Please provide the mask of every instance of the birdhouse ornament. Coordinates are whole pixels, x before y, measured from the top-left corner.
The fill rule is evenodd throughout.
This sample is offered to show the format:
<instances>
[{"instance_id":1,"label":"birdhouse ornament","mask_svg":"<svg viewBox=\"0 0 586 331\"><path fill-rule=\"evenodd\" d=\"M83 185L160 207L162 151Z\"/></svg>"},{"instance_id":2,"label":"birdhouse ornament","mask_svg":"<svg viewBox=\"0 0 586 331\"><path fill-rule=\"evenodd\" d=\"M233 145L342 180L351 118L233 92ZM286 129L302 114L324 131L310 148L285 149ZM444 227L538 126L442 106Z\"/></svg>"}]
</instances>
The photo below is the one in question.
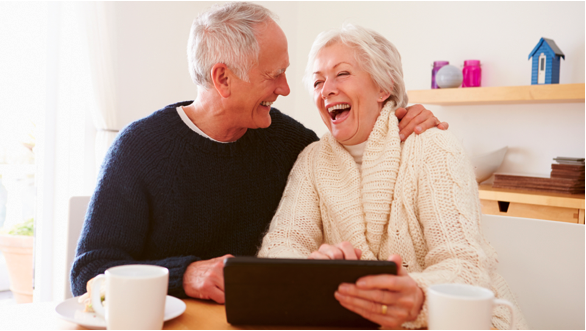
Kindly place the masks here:
<instances>
[{"instance_id":1,"label":"birdhouse ornament","mask_svg":"<svg viewBox=\"0 0 586 331\"><path fill-rule=\"evenodd\" d=\"M528 59L532 58L532 74L531 83L532 85L543 84L559 84L560 62L560 58L566 58L563 53L552 39L541 38L535 47L529 55Z\"/></svg>"}]
</instances>

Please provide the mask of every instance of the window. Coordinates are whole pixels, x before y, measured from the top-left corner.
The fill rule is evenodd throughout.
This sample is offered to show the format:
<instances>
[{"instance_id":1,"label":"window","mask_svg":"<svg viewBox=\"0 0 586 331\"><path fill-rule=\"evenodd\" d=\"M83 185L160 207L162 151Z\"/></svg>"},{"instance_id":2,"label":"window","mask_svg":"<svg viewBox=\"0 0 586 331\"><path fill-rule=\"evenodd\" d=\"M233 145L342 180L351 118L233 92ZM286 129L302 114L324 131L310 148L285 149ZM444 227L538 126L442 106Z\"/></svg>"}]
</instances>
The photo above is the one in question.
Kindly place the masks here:
<instances>
[{"instance_id":1,"label":"window","mask_svg":"<svg viewBox=\"0 0 586 331\"><path fill-rule=\"evenodd\" d=\"M2 94L0 98L0 227L6 232L15 226L35 217L36 207L36 184L35 147L37 142L39 125L38 120L43 112L46 96L46 61L47 39L46 19L49 7L44 3L25 3L1 2L0 7L0 87ZM0 284L1 302L11 302L11 295L7 295L8 287L8 271L3 256L0 256Z\"/></svg>"},{"instance_id":2,"label":"window","mask_svg":"<svg viewBox=\"0 0 586 331\"><path fill-rule=\"evenodd\" d=\"M34 257L34 301L61 301L68 288L67 284L68 272L65 263L67 237L68 199L74 195L88 195L92 191L95 179L95 166L87 161L93 153L95 131L91 122L91 112L96 106L91 74L83 4L72 2L0 2L0 142L0 174L4 189L0 187L0 204L5 198L6 202L0 206L0 220L5 227L34 217L35 238Z\"/></svg>"}]
</instances>

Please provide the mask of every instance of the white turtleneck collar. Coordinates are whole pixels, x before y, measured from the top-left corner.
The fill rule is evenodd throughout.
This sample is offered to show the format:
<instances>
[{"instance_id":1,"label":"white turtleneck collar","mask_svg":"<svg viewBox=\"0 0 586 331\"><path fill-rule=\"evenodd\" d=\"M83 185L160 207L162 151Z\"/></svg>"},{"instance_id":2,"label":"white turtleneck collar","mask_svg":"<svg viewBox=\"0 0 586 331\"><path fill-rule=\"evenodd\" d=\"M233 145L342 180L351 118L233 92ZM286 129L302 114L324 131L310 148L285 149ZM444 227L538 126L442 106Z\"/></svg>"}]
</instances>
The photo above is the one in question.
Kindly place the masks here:
<instances>
[{"instance_id":1,"label":"white turtleneck collar","mask_svg":"<svg viewBox=\"0 0 586 331\"><path fill-rule=\"evenodd\" d=\"M355 145L342 145L349 153L352 156L356 163L359 169L361 168L362 160L366 145L368 141Z\"/></svg>"}]
</instances>

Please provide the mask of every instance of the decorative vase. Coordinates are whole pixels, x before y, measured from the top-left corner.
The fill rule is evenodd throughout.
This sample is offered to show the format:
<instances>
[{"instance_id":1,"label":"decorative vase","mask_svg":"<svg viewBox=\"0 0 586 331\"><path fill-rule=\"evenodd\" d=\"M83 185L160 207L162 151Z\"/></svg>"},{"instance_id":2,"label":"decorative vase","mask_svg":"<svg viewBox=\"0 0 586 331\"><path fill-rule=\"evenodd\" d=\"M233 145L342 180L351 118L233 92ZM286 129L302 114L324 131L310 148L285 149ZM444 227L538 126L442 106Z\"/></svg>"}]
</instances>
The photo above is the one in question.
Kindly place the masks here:
<instances>
[{"instance_id":1,"label":"decorative vase","mask_svg":"<svg viewBox=\"0 0 586 331\"><path fill-rule=\"evenodd\" d=\"M443 66L448 65L449 65L449 61L434 61L433 65L432 74L432 81L431 88L433 89L437 89L439 88L436 82L436 75L437 73Z\"/></svg>"},{"instance_id":2,"label":"decorative vase","mask_svg":"<svg viewBox=\"0 0 586 331\"><path fill-rule=\"evenodd\" d=\"M440 88L456 88L460 86L463 80L463 76L461 71L458 67L451 65L444 65L436 74L435 80L437 84Z\"/></svg>"},{"instance_id":3,"label":"decorative vase","mask_svg":"<svg viewBox=\"0 0 586 331\"><path fill-rule=\"evenodd\" d=\"M16 303L28 303L32 302L33 290L33 243L34 237L30 236L10 235L1 234L0 237L0 248L5 258L10 281L10 289L14 296Z\"/></svg>"}]
</instances>

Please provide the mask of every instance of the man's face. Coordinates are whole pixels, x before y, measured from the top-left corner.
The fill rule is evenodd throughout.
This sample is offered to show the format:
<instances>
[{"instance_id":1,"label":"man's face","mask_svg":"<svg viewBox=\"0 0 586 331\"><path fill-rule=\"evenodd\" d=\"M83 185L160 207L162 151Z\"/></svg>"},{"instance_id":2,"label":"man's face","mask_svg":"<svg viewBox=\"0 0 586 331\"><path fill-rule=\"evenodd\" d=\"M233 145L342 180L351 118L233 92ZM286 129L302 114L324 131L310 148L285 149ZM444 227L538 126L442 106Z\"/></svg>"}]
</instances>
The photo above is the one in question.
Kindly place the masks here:
<instances>
[{"instance_id":1,"label":"man's face","mask_svg":"<svg viewBox=\"0 0 586 331\"><path fill-rule=\"evenodd\" d=\"M259 61L249 72L249 82L245 82L235 77L233 83L232 94L238 118L238 124L247 128L267 128L271 123L271 118L269 114L271 104L276 100L279 95L287 96L290 91L285 75L285 71L289 64L287 40L285 35L279 26L274 21L270 20L267 24L262 24L258 27L257 38L260 48Z\"/></svg>"}]
</instances>

